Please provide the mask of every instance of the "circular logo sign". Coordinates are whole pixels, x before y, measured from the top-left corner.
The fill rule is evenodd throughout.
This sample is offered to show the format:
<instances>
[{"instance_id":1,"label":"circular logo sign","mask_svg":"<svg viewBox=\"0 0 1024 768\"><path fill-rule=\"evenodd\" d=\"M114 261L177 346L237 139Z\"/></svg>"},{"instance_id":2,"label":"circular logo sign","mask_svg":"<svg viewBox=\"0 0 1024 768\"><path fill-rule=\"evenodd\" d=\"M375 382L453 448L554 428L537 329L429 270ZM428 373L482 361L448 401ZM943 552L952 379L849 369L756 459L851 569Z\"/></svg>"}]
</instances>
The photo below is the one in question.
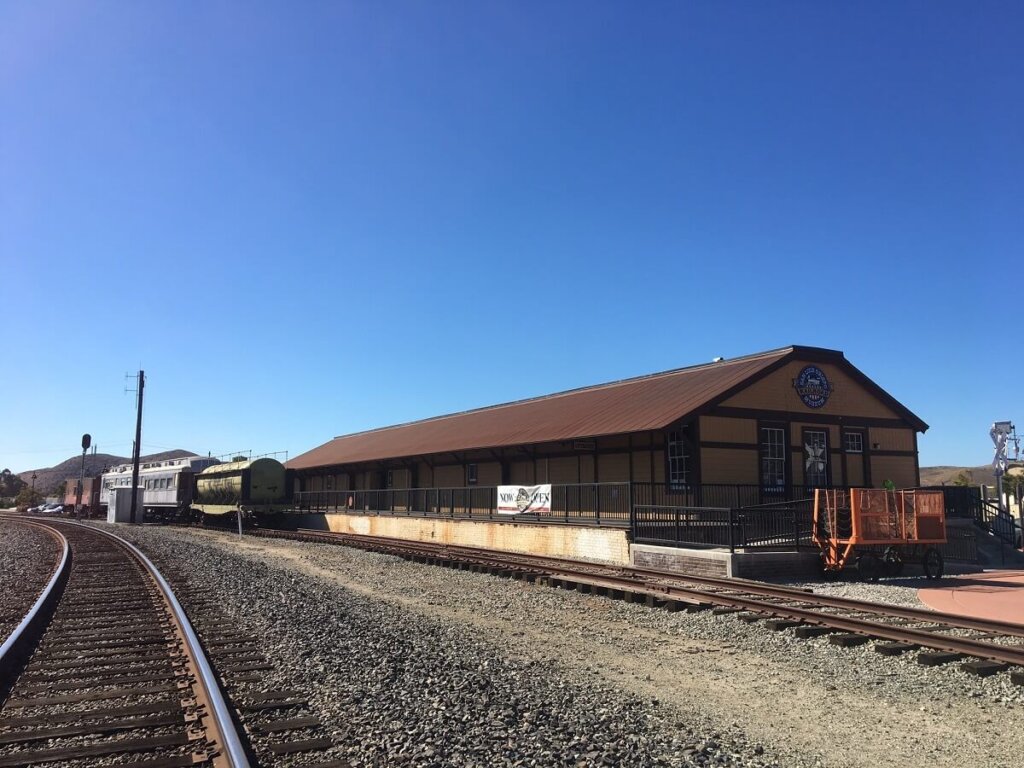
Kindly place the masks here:
<instances>
[{"instance_id":1,"label":"circular logo sign","mask_svg":"<svg viewBox=\"0 0 1024 768\"><path fill-rule=\"evenodd\" d=\"M832 388L824 372L816 366L810 365L803 368L794 382L794 387L803 403L810 408L819 408L825 405L831 393Z\"/></svg>"},{"instance_id":2,"label":"circular logo sign","mask_svg":"<svg viewBox=\"0 0 1024 768\"><path fill-rule=\"evenodd\" d=\"M516 504L519 511L522 512L529 508L532 498L530 494L526 489L521 487L517 493Z\"/></svg>"}]
</instances>

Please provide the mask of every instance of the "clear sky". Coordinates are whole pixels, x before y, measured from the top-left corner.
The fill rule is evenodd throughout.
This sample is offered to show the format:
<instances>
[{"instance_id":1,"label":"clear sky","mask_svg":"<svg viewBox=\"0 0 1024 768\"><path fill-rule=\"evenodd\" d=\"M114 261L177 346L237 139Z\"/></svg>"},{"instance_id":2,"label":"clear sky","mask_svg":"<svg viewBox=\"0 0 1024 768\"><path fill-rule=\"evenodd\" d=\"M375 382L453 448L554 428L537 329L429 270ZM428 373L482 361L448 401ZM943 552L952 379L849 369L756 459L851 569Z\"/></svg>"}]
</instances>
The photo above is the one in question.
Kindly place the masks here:
<instances>
[{"instance_id":1,"label":"clear sky","mask_svg":"<svg viewBox=\"0 0 1024 768\"><path fill-rule=\"evenodd\" d=\"M1017 2L337 2L2 2L0 9L0 319L6 364L0 382L0 466L18 471L51 465L76 453L81 433L90 431L101 452L130 454L135 410L123 376L144 367L148 375L143 449L179 448L201 452L307 450L342 433L794 344L835 348L932 426L920 440L921 464L982 464L991 459L990 422L1008 417L1024 429L1024 356L1021 345L1024 220L1024 4Z\"/></svg>"}]
</instances>

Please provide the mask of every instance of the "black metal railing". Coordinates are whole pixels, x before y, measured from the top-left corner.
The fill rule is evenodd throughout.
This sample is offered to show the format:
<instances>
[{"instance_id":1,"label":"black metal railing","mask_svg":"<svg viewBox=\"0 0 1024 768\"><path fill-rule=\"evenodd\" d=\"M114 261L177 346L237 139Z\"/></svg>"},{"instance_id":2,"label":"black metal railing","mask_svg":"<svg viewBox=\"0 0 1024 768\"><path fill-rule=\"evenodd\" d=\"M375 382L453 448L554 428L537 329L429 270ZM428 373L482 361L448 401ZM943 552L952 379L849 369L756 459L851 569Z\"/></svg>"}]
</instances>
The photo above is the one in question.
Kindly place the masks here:
<instances>
[{"instance_id":1,"label":"black metal railing","mask_svg":"<svg viewBox=\"0 0 1024 768\"><path fill-rule=\"evenodd\" d=\"M629 483L552 484L550 511L509 514L498 512L497 486L476 486L445 488L381 489L334 491L305 491L295 493L294 504L297 511L318 513L337 512L473 519L573 524L626 526L630 524L631 495Z\"/></svg>"},{"instance_id":2,"label":"black metal railing","mask_svg":"<svg viewBox=\"0 0 1024 768\"><path fill-rule=\"evenodd\" d=\"M980 488L976 486L924 486L923 490L942 491L944 499L945 513L947 518L973 519L981 522L983 518L982 513L982 498Z\"/></svg>"},{"instance_id":3,"label":"black metal railing","mask_svg":"<svg viewBox=\"0 0 1024 768\"><path fill-rule=\"evenodd\" d=\"M810 500L794 501L734 508L728 507L661 505L636 505L634 509L634 539L637 543L670 546L727 548L731 551L738 549L798 549L811 545L812 504Z\"/></svg>"},{"instance_id":4,"label":"black metal railing","mask_svg":"<svg viewBox=\"0 0 1024 768\"><path fill-rule=\"evenodd\" d=\"M977 534L975 528L949 527L947 531L947 542L938 546L945 560L967 562L976 562L978 557Z\"/></svg>"}]
</instances>

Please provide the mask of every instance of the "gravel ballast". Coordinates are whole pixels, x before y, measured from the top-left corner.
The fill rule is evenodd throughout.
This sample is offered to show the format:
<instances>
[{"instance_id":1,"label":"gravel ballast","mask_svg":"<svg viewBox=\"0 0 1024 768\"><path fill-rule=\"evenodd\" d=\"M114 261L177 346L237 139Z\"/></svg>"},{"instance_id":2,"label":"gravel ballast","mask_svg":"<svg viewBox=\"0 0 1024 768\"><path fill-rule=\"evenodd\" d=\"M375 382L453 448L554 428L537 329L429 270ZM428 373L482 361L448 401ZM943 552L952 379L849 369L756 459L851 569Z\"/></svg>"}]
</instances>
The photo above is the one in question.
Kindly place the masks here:
<instances>
[{"instance_id":1,"label":"gravel ballast","mask_svg":"<svg viewBox=\"0 0 1024 768\"><path fill-rule=\"evenodd\" d=\"M297 684L307 693L352 765L609 765L960 766L965 760L987 766L1018 765L1024 740L1010 724L1020 718L1024 694L1005 674L983 679L970 676L955 667L921 668L912 654L890 657L877 654L871 645L839 650L823 639L803 640L728 616L676 613L479 574L416 564L391 557L337 546L237 537L200 530L116 527L118 532L138 542L160 563L189 562L190 580L222 595L224 612L237 617L242 629L266 639L265 653L277 668L267 685ZM909 601L910 587L904 586L897 601ZM877 591L886 585L860 585ZM864 598L884 600L882 592Z\"/></svg>"},{"instance_id":2,"label":"gravel ballast","mask_svg":"<svg viewBox=\"0 0 1024 768\"><path fill-rule=\"evenodd\" d=\"M39 529L10 520L2 521L3 533L0 537L0 616L0 643L4 642L34 603L53 574L59 552L58 545L54 539Z\"/></svg>"}]
</instances>

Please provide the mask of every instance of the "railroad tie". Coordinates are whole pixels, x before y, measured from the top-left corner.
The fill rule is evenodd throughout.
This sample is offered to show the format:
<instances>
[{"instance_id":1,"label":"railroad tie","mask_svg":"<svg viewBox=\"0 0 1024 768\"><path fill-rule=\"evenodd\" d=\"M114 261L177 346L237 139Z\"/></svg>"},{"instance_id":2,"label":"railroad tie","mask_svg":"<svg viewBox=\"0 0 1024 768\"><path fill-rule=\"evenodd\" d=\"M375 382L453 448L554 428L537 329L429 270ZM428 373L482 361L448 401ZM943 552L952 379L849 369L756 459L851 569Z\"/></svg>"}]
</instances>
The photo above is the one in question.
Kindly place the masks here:
<instances>
[{"instance_id":1,"label":"railroad tie","mask_svg":"<svg viewBox=\"0 0 1024 768\"><path fill-rule=\"evenodd\" d=\"M935 652L923 652L918 655L918 663L925 666L938 666L963 659L963 654L943 651Z\"/></svg>"},{"instance_id":2,"label":"railroad tie","mask_svg":"<svg viewBox=\"0 0 1024 768\"><path fill-rule=\"evenodd\" d=\"M831 644L841 647L846 648L862 645L868 642L869 638L865 635L851 634L832 634L828 639Z\"/></svg>"},{"instance_id":3,"label":"railroad tie","mask_svg":"<svg viewBox=\"0 0 1024 768\"><path fill-rule=\"evenodd\" d=\"M909 651L918 649L920 646L915 644L898 642L876 642L874 646L874 650L881 655L891 656L900 655Z\"/></svg>"},{"instance_id":4,"label":"railroad tie","mask_svg":"<svg viewBox=\"0 0 1024 768\"><path fill-rule=\"evenodd\" d=\"M962 670L980 677L987 677L1003 671L1009 668L1008 664L1000 662L994 662L986 660L971 660L963 662L960 666Z\"/></svg>"}]
</instances>

